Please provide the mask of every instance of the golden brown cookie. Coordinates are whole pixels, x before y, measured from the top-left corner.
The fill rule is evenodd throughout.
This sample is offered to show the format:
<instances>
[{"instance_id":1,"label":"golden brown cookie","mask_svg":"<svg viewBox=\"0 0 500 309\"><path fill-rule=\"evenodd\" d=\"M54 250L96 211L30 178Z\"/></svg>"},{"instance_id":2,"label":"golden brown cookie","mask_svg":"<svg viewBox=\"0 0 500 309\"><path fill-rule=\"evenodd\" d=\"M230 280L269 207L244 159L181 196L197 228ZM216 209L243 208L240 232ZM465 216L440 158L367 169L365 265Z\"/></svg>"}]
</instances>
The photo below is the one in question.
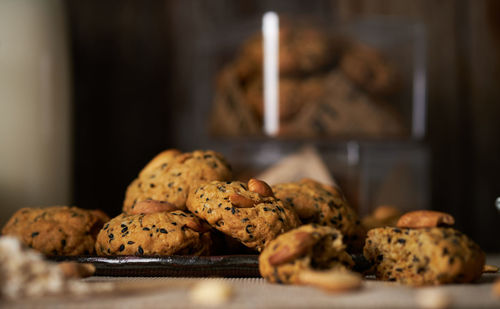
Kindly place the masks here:
<instances>
[{"instance_id":1,"label":"golden brown cookie","mask_svg":"<svg viewBox=\"0 0 500 309\"><path fill-rule=\"evenodd\" d=\"M259 258L259 267L261 275L270 282L293 284L294 283L300 283L300 275L301 271L314 270L323 270L344 269L351 268L354 264L350 256L344 251L345 247L342 241L342 234L335 228L313 224L308 224L292 230L279 236L268 245L262 252Z\"/></svg>"},{"instance_id":2,"label":"golden brown cookie","mask_svg":"<svg viewBox=\"0 0 500 309\"><path fill-rule=\"evenodd\" d=\"M364 249L364 255L374 266L374 272L378 279L389 281L397 281L401 283L412 285L433 285L449 283L462 283L474 281L481 276L485 262L485 255L479 246L462 233L452 228L441 228L439 227L414 229L385 227L370 230Z\"/></svg>"},{"instance_id":3,"label":"golden brown cookie","mask_svg":"<svg viewBox=\"0 0 500 309\"><path fill-rule=\"evenodd\" d=\"M281 201L271 196L266 196L265 191L266 184L262 182L251 182L252 192L247 184L238 181L230 182L213 181L205 184L192 191L188 197L187 208L197 216L204 219L214 228L240 241L249 248L254 248L259 251L265 247L267 243L278 235L300 225L300 221L295 211ZM256 187L255 184L262 185L262 187ZM265 189L258 193L260 188Z\"/></svg>"},{"instance_id":4,"label":"golden brown cookie","mask_svg":"<svg viewBox=\"0 0 500 309\"><path fill-rule=\"evenodd\" d=\"M349 78L360 87L372 94L379 95L384 95L391 94L395 89L397 85L397 76L394 69L382 55L376 49L360 43L353 43L344 54L340 61L340 67Z\"/></svg>"},{"instance_id":5,"label":"golden brown cookie","mask_svg":"<svg viewBox=\"0 0 500 309\"><path fill-rule=\"evenodd\" d=\"M139 214L133 215L121 214L110 221L105 225L99 233L95 247L98 255L205 255L209 253L211 242L209 227L196 217L189 213L181 211L174 211L170 212L161 212L146 214Z\"/></svg>"},{"instance_id":6,"label":"golden brown cookie","mask_svg":"<svg viewBox=\"0 0 500 309\"><path fill-rule=\"evenodd\" d=\"M94 253L94 246L97 234L109 217L101 211L87 210L75 207L61 206L53 206L45 208L23 208L16 212L7 223L2 231L2 235L9 235L18 237L22 243L43 253L49 255L73 255L90 254Z\"/></svg>"},{"instance_id":7,"label":"golden brown cookie","mask_svg":"<svg viewBox=\"0 0 500 309\"><path fill-rule=\"evenodd\" d=\"M334 227L341 231L344 236L344 242L348 245L348 249L354 251L361 251L364 241L365 232L361 225L356 213L349 205L339 188L328 186L310 179L304 179L299 182L278 184L273 186L273 191L276 197L291 205L297 212L303 224L312 223Z\"/></svg>"},{"instance_id":8,"label":"golden brown cookie","mask_svg":"<svg viewBox=\"0 0 500 309\"><path fill-rule=\"evenodd\" d=\"M318 28L312 26L300 25L295 26L285 22L280 26L279 35L279 71L280 75L298 75L309 74L319 71L336 60L336 53L328 36ZM243 45L235 64L237 73L240 80L245 81L260 75L263 66L262 35L258 34L246 41Z\"/></svg>"},{"instance_id":9,"label":"golden brown cookie","mask_svg":"<svg viewBox=\"0 0 500 309\"><path fill-rule=\"evenodd\" d=\"M185 204L189 191L191 187L196 187L201 183L214 180L229 180L232 176L231 168L222 155L210 150L204 151L199 150L189 153L181 153L176 150L168 150L159 154L150 162L149 162L139 174L139 176L128 186L122 212L127 213L134 208L136 203L142 201L151 200L168 202L185 210Z\"/></svg>"}]
</instances>

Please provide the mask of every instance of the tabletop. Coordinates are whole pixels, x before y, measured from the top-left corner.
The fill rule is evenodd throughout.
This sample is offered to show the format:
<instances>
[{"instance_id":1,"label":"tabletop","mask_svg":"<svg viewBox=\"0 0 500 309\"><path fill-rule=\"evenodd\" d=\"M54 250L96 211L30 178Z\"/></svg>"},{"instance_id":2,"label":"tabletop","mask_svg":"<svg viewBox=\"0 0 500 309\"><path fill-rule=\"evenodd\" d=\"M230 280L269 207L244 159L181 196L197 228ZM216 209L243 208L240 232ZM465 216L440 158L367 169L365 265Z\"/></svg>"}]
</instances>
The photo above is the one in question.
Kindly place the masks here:
<instances>
[{"instance_id":1,"label":"tabletop","mask_svg":"<svg viewBox=\"0 0 500 309\"><path fill-rule=\"evenodd\" d=\"M211 282L215 284L222 284L230 287L231 294L226 301L216 306L218 308L378 308L422 308L421 299L426 291L436 291L450 302L446 308L500 308L500 299L492 294L492 283L500 277L500 273L489 273L483 275L478 282L470 284L452 284L435 287L413 288L390 282L381 282L369 278L364 280L362 289L346 293L333 294L312 287L271 284L260 278L202 278L142 277L92 277L81 280L97 287L111 285L115 287L110 291L80 296L72 296L52 297L1 302L0 307L17 308L35 307L40 308L134 308L138 307L151 308L192 308L209 307L208 302L204 304L193 300L192 293L194 287L201 282ZM500 255L488 255L487 264L500 265Z\"/></svg>"}]
</instances>

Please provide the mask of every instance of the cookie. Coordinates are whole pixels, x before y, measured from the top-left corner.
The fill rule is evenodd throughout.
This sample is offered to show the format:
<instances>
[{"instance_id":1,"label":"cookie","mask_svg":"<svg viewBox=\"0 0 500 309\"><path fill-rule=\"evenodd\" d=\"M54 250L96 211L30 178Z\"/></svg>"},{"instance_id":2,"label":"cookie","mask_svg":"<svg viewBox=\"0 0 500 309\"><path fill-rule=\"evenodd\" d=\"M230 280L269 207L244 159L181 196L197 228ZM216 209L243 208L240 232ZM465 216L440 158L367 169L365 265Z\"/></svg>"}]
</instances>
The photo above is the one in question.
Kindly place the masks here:
<instances>
[{"instance_id":1,"label":"cookie","mask_svg":"<svg viewBox=\"0 0 500 309\"><path fill-rule=\"evenodd\" d=\"M361 251L364 243L364 237L365 233L355 212L349 205L347 201L341 192L340 189L325 185L310 179L304 179L299 182L278 184L273 186L273 191L276 197L284 201L296 210L299 217L304 224L313 223L329 226L336 228L344 235L344 241L348 246L349 251Z\"/></svg>"},{"instance_id":2,"label":"cookie","mask_svg":"<svg viewBox=\"0 0 500 309\"><path fill-rule=\"evenodd\" d=\"M123 207L123 213L129 213L134 207L137 202L148 200L162 201L170 203L184 210L188 193L191 187L197 187L201 182L216 180L229 180L232 176L231 168L222 155L210 150L204 151L199 150L189 153L181 153L176 150L167 150L158 155L144 167L137 178L129 185L127 189Z\"/></svg>"},{"instance_id":3,"label":"cookie","mask_svg":"<svg viewBox=\"0 0 500 309\"><path fill-rule=\"evenodd\" d=\"M292 25L289 23L283 22L280 27L279 34L279 53L278 62L279 72L281 76L301 76L307 74L317 73L337 60L337 52L328 36L318 28L312 26ZM236 71L239 78L243 83L260 75L263 65L262 35L259 34L252 37L244 43L239 53L235 62Z\"/></svg>"},{"instance_id":4,"label":"cookie","mask_svg":"<svg viewBox=\"0 0 500 309\"><path fill-rule=\"evenodd\" d=\"M381 53L374 48L358 43L353 43L347 50L342 57L340 61L340 66L344 73L357 85L371 94L376 95L385 95L392 94L397 88L397 75L394 69L382 55Z\"/></svg>"},{"instance_id":5,"label":"cookie","mask_svg":"<svg viewBox=\"0 0 500 309\"><path fill-rule=\"evenodd\" d=\"M438 227L417 229L384 227L370 230L367 239L364 249L364 255L374 266L373 271L378 279L389 281L397 281L404 284L419 286L424 285L434 285L448 283L459 283L472 282L480 277L485 263L485 254L475 243L462 233L452 228L444 228Z\"/></svg>"},{"instance_id":6,"label":"cookie","mask_svg":"<svg viewBox=\"0 0 500 309\"><path fill-rule=\"evenodd\" d=\"M9 235L17 237L22 243L47 255L75 255L90 254L94 253L94 245L97 234L109 217L101 211L86 210L76 207L58 206L43 208L24 208L17 211L9 220L2 230L2 235Z\"/></svg>"},{"instance_id":7,"label":"cookie","mask_svg":"<svg viewBox=\"0 0 500 309\"><path fill-rule=\"evenodd\" d=\"M300 283L300 274L303 271L316 270L344 270L352 267L354 264L349 254L346 253L345 246L342 241L342 236L341 232L334 228L326 226L321 226L314 224L308 224L292 230L279 236L274 240L264 249L259 257L259 269L262 276L270 282L291 284Z\"/></svg>"},{"instance_id":8,"label":"cookie","mask_svg":"<svg viewBox=\"0 0 500 309\"><path fill-rule=\"evenodd\" d=\"M280 122L289 122L294 120L305 106L309 106L313 102L321 100L323 94L322 87L322 78L312 78L302 79L285 77L279 79L279 97L280 101L279 108L279 114ZM245 90L245 95L244 100L246 104L250 105L256 117L262 121L264 116L263 83L260 77L249 82Z\"/></svg>"},{"instance_id":9,"label":"cookie","mask_svg":"<svg viewBox=\"0 0 500 309\"><path fill-rule=\"evenodd\" d=\"M134 215L122 214L114 218L105 225L99 233L95 247L98 255L201 255L205 255L209 253L211 242L209 227L204 225L203 222L191 214L181 211L174 211L170 212L161 212L145 214L136 214Z\"/></svg>"},{"instance_id":10,"label":"cookie","mask_svg":"<svg viewBox=\"0 0 500 309\"><path fill-rule=\"evenodd\" d=\"M238 240L248 247L261 251L266 245L270 241L280 234L298 226L301 224L294 210L289 206L272 196L272 192L268 185L260 181L252 180L247 184L238 181L228 182L214 181L201 186L191 192L187 201L187 208L197 216L205 220L214 228ZM255 184L261 185L263 190L255 188Z\"/></svg>"}]
</instances>

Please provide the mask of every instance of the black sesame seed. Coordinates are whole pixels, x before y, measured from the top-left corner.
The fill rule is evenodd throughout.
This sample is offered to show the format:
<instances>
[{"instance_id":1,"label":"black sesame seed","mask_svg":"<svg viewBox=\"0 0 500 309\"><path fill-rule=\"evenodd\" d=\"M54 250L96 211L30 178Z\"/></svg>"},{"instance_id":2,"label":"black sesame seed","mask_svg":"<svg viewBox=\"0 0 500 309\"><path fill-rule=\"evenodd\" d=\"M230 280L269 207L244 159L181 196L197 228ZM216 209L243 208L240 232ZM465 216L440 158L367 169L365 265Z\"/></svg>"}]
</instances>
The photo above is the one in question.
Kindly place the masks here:
<instances>
[{"instance_id":1,"label":"black sesame seed","mask_svg":"<svg viewBox=\"0 0 500 309\"><path fill-rule=\"evenodd\" d=\"M407 243L406 242L406 240L404 239L399 238L401 239L397 239L397 242L403 244Z\"/></svg>"},{"instance_id":2,"label":"black sesame seed","mask_svg":"<svg viewBox=\"0 0 500 309\"><path fill-rule=\"evenodd\" d=\"M171 183L168 183L168 187L171 188L173 186L173 182L169 182Z\"/></svg>"},{"instance_id":3,"label":"black sesame seed","mask_svg":"<svg viewBox=\"0 0 500 309\"><path fill-rule=\"evenodd\" d=\"M122 244L121 244L118 250L120 251L118 252L122 252L125 248L126 247Z\"/></svg>"},{"instance_id":4,"label":"black sesame seed","mask_svg":"<svg viewBox=\"0 0 500 309\"><path fill-rule=\"evenodd\" d=\"M168 233L167 230L166 231L163 227L162 229L161 227L160 232L161 233L167 234Z\"/></svg>"},{"instance_id":5,"label":"black sesame seed","mask_svg":"<svg viewBox=\"0 0 500 309\"><path fill-rule=\"evenodd\" d=\"M147 227L144 227L143 229L144 231L148 231L151 229Z\"/></svg>"},{"instance_id":6,"label":"black sesame seed","mask_svg":"<svg viewBox=\"0 0 500 309\"><path fill-rule=\"evenodd\" d=\"M382 261L383 259L383 255L381 254L382 255L378 255L377 258L378 261Z\"/></svg>"},{"instance_id":7,"label":"black sesame seed","mask_svg":"<svg viewBox=\"0 0 500 309\"><path fill-rule=\"evenodd\" d=\"M131 245L135 243L134 241L128 241L127 244Z\"/></svg>"},{"instance_id":8,"label":"black sesame seed","mask_svg":"<svg viewBox=\"0 0 500 309\"><path fill-rule=\"evenodd\" d=\"M107 236L111 239L115 238L114 237L114 234L111 233Z\"/></svg>"},{"instance_id":9,"label":"black sesame seed","mask_svg":"<svg viewBox=\"0 0 500 309\"><path fill-rule=\"evenodd\" d=\"M396 268L395 270L398 272L402 272L404 270L401 268Z\"/></svg>"},{"instance_id":10,"label":"black sesame seed","mask_svg":"<svg viewBox=\"0 0 500 309\"><path fill-rule=\"evenodd\" d=\"M39 232L33 232L31 235L32 238L38 236L39 234Z\"/></svg>"},{"instance_id":11,"label":"black sesame seed","mask_svg":"<svg viewBox=\"0 0 500 309\"><path fill-rule=\"evenodd\" d=\"M66 246L66 239L62 239L61 242L61 246L64 247Z\"/></svg>"},{"instance_id":12,"label":"black sesame seed","mask_svg":"<svg viewBox=\"0 0 500 309\"><path fill-rule=\"evenodd\" d=\"M128 228L126 225L121 231L121 233L123 233L127 232Z\"/></svg>"},{"instance_id":13,"label":"black sesame seed","mask_svg":"<svg viewBox=\"0 0 500 309\"><path fill-rule=\"evenodd\" d=\"M247 225L245 228L247 233L250 234L251 234L253 230L251 229L255 226L251 225Z\"/></svg>"},{"instance_id":14,"label":"black sesame seed","mask_svg":"<svg viewBox=\"0 0 500 309\"><path fill-rule=\"evenodd\" d=\"M249 218L244 218L240 221L242 221L242 223L248 222L249 220Z\"/></svg>"},{"instance_id":15,"label":"black sesame seed","mask_svg":"<svg viewBox=\"0 0 500 309\"><path fill-rule=\"evenodd\" d=\"M179 191L179 192L183 190L182 187L180 187L176 190L178 191Z\"/></svg>"},{"instance_id":16,"label":"black sesame seed","mask_svg":"<svg viewBox=\"0 0 500 309\"><path fill-rule=\"evenodd\" d=\"M144 255L144 251L142 247L140 246L138 246L138 253L142 255L143 253Z\"/></svg>"},{"instance_id":17,"label":"black sesame seed","mask_svg":"<svg viewBox=\"0 0 500 309\"><path fill-rule=\"evenodd\" d=\"M175 222L170 223L175 226L178 224Z\"/></svg>"},{"instance_id":18,"label":"black sesame seed","mask_svg":"<svg viewBox=\"0 0 500 309\"><path fill-rule=\"evenodd\" d=\"M231 213L234 215L236 211L236 210L233 206L231 209Z\"/></svg>"},{"instance_id":19,"label":"black sesame seed","mask_svg":"<svg viewBox=\"0 0 500 309\"><path fill-rule=\"evenodd\" d=\"M109 226L109 224L106 224L103 229L106 230Z\"/></svg>"},{"instance_id":20,"label":"black sesame seed","mask_svg":"<svg viewBox=\"0 0 500 309\"><path fill-rule=\"evenodd\" d=\"M231 209L232 208L228 207L223 208L228 211L231 210Z\"/></svg>"},{"instance_id":21,"label":"black sesame seed","mask_svg":"<svg viewBox=\"0 0 500 309\"><path fill-rule=\"evenodd\" d=\"M395 228L392 230L396 233L400 233L403 231L399 230L401 229Z\"/></svg>"}]
</instances>

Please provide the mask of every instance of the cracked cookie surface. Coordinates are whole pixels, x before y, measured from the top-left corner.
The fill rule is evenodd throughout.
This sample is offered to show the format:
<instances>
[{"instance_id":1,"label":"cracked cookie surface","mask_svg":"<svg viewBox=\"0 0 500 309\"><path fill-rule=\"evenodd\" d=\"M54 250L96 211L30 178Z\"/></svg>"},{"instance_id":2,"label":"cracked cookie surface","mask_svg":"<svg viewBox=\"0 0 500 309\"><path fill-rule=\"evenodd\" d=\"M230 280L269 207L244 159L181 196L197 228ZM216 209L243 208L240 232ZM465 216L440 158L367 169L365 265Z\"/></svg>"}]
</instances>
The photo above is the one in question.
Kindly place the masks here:
<instances>
[{"instance_id":1,"label":"cracked cookie surface","mask_svg":"<svg viewBox=\"0 0 500 309\"><path fill-rule=\"evenodd\" d=\"M346 253L345 246L342 242L342 234L335 228L313 224L308 224L292 230L279 236L274 240L264 249L259 258L259 269L262 276L270 282L291 284L300 282L300 272L309 270L324 271L337 270L341 271L351 268L354 264L349 254Z\"/></svg>"},{"instance_id":2,"label":"cracked cookie surface","mask_svg":"<svg viewBox=\"0 0 500 309\"><path fill-rule=\"evenodd\" d=\"M295 211L281 201L271 196L263 196L258 193L250 191L247 184L238 181L228 182L214 181L205 184L192 191L188 197L187 208L197 216L204 219L214 228L238 240L248 247L260 251L270 241L280 234L300 225L300 221Z\"/></svg>"},{"instance_id":3,"label":"cracked cookie surface","mask_svg":"<svg viewBox=\"0 0 500 309\"><path fill-rule=\"evenodd\" d=\"M310 179L304 179L299 182L277 184L272 187L274 193L276 197L286 202L295 209L301 220L304 224L313 223L333 227L339 230L344 236L344 242L348 246L347 250L361 252L364 242L365 232L361 225L357 215L354 210L349 205L347 201L339 189L325 185Z\"/></svg>"},{"instance_id":4,"label":"cracked cookie surface","mask_svg":"<svg viewBox=\"0 0 500 309\"><path fill-rule=\"evenodd\" d=\"M417 229L385 227L369 230L367 239L364 249L364 256L374 265L373 270L378 279L389 281L396 281L411 285L432 285L448 283L463 283L473 281L480 278L485 260L485 256L479 246L462 233L452 228L421 228Z\"/></svg>"},{"instance_id":5,"label":"cracked cookie surface","mask_svg":"<svg viewBox=\"0 0 500 309\"><path fill-rule=\"evenodd\" d=\"M159 154L148 163L139 174L139 176L128 186L123 206L123 212L128 213L134 208L137 202L148 200L152 200L168 202L180 208L185 209L185 204L189 191L192 187L196 187L203 182L215 180L229 180L232 176L231 168L222 155L211 150L203 151L199 150L188 153L182 153L178 150L170 149Z\"/></svg>"},{"instance_id":6,"label":"cracked cookie surface","mask_svg":"<svg viewBox=\"0 0 500 309\"><path fill-rule=\"evenodd\" d=\"M97 210L87 210L76 207L60 206L54 206L43 208L24 208L17 211L6 224L2 230L2 235L8 235L15 236L25 245L35 249L47 255L75 255L90 254L94 253L94 246L97 234L109 217L101 211Z\"/></svg>"},{"instance_id":7,"label":"cracked cookie surface","mask_svg":"<svg viewBox=\"0 0 500 309\"><path fill-rule=\"evenodd\" d=\"M171 212L160 212L148 214L139 214L133 215L121 214L105 224L99 233L95 247L98 255L208 255L211 244L210 233L204 229L199 229L202 225L199 219L188 213L181 211L173 211Z\"/></svg>"}]
</instances>

